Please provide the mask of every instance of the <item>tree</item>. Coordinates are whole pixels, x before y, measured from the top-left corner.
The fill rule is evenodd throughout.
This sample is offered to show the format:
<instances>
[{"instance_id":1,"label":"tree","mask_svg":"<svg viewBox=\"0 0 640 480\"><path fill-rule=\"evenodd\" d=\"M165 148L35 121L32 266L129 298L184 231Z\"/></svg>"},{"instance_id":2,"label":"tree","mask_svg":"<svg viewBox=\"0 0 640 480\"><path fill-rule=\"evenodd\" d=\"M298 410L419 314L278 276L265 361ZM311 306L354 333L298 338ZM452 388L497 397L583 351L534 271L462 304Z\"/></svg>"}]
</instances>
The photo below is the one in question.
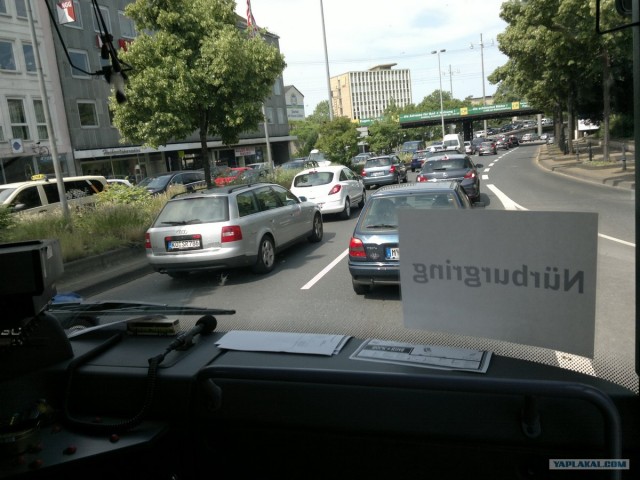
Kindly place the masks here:
<instances>
[{"instance_id":1,"label":"tree","mask_svg":"<svg viewBox=\"0 0 640 480\"><path fill-rule=\"evenodd\" d=\"M208 159L207 136L219 136L225 145L237 144L240 133L257 129L258 124L263 121L262 102L269 94L273 84L285 67L284 57L260 35L238 28L234 0L137 0L126 7L125 14L134 20L140 34L121 56L132 67L126 87L128 102L120 104L110 102L114 112L114 123L125 139L154 147L165 144L174 139L184 138L197 131L199 135L207 186L211 187L211 171Z\"/></svg>"},{"instance_id":2,"label":"tree","mask_svg":"<svg viewBox=\"0 0 640 480\"><path fill-rule=\"evenodd\" d=\"M631 64L628 32L607 36L597 34L595 27L596 9L595 1L573 0L511 0L502 4L501 16L509 25L498 37L499 49L509 57L508 62L494 71L489 77L491 83L505 85L505 90L519 95L545 111L554 112L557 136L562 140L562 111L568 111L568 132L574 132L574 119L581 116L593 116L595 111L604 121L603 129L606 145L608 137L609 101L625 94L625 79L630 77ZM612 18L613 0L602 0L601 9L606 18Z\"/></svg>"},{"instance_id":3,"label":"tree","mask_svg":"<svg viewBox=\"0 0 640 480\"><path fill-rule=\"evenodd\" d=\"M345 165L349 164L351 158L358 153L358 149L359 133L355 124L348 117L338 117L321 125L319 132L319 138L315 146L326 155L331 161L340 163Z\"/></svg>"}]
</instances>

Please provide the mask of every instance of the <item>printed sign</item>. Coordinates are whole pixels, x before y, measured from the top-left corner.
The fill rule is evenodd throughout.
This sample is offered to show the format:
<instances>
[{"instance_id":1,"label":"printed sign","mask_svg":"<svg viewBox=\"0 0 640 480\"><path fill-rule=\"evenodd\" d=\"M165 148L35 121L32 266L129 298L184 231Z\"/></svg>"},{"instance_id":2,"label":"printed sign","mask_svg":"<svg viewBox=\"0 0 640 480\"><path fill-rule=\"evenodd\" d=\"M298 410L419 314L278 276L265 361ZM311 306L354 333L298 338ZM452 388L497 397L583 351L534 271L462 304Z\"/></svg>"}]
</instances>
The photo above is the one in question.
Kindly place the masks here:
<instances>
[{"instance_id":1,"label":"printed sign","mask_svg":"<svg viewBox=\"0 0 640 480\"><path fill-rule=\"evenodd\" d=\"M597 213L469 210L421 210L401 209L399 213L400 268L404 321L406 328L429 330L476 337L482 337L552 349L593 358L594 347L597 250Z\"/></svg>"},{"instance_id":2,"label":"printed sign","mask_svg":"<svg viewBox=\"0 0 640 480\"><path fill-rule=\"evenodd\" d=\"M57 9L58 23L61 24L71 23L76 21L76 16L72 0L65 1L59 2L56 5Z\"/></svg>"}]
</instances>

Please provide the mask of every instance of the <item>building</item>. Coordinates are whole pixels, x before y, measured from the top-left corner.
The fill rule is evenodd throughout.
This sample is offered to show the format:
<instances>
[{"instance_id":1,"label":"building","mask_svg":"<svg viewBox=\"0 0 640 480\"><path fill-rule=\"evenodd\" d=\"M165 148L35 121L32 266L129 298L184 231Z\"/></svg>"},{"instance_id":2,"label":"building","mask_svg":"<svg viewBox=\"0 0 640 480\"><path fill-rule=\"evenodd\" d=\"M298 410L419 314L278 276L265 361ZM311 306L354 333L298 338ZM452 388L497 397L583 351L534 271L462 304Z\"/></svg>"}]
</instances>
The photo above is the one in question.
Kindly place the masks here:
<instances>
[{"instance_id":1,"label":"building","mask_svg":"<svg viewBox=\"0 0 640 480\"><path fill-rule=\"evenodd\" d=\"M90 0L72 0L73 13L65 24L49 18L47 6L44 1L34 2L34 23L40 43L43 71L63 174L101 174L107 176L135 176L140 178L150 174L177 169L203 167L198 133L155 149L136 144L123 143L119 132L112 124L109 103L111 88L100 73L104 62L101 58L101 30ZM38 78L34 65L25 0L0 0L0 91L0 164L5 175L2 182L21 181L32 173L53 173L49 152L51 147L44 124ZM268 144L273 163L281 163L289 159L289 130L283 80L280 76L276 81L268 98L263 102L268 136L262 123L257 131L242 134L237 145L223 145L219 138L208 138L208 161L212 164L240 165L269 160ZM118 0L99 7L100 13L117 49L125 49L137 36L135 25L124 14L124 9L131 0ZM279 48L278 36L266 32L264 39ZM63 2L46 0L54 13ZM246 28L246 21L238 16L238 28ZM11 145L23 145L23 149L12 149Z\"/></svg>"},{"instance_id":2,"label":"building","mask_svg":"<svg viewBox=\"0 0 640 480\"><path fill-rule=\"evenodd\" d=\"M305 119L304 96L295 86L291 85L284 86L287 113L288 122L304 120Z\"/></svg>"},{"instance_id":3,"label":"building","mask_svg":"<svg viewBox=\"0 0 640 480\"><path fill-rule=\"evenodd\" d=\"M33 175L41 173L54 173L51 144L46 125L46 121L29 20L28 3L24 0L0 0L0 78L0 182L5 183L28 180ZM48 73L43 77L44 90L48 98L57 154L64 170L69 175L76 174L59 77L55 52L51 41L52 33L46 8L41 2L35 2L40 7L31 12L34 22L37 42L40 46L39 55L42 70Z\"/></svg>"},{"instance_id":4,"label":"building","mask_svg":"<svg viewBox=\"0 0 640 480\"><path fill-rule=\"evenodd\" d=\"M332 107L334 115L348 117L354 120L374 119L382 116L386 108L393 102L400 108L412 103L412 94L410 69L391 69L396 63L375 66L367 71L354 71L335 76L330 79Z\"/></svg>"}]
</instances>

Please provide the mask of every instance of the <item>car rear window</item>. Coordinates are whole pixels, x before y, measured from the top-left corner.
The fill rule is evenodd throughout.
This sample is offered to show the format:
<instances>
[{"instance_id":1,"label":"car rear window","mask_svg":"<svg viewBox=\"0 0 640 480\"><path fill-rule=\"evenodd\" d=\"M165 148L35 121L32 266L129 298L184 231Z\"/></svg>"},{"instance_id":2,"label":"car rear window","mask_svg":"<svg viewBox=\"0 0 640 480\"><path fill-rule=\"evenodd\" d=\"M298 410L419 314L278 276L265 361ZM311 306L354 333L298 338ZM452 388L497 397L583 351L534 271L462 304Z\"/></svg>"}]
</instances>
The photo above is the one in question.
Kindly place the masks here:
<instances>
[{"instance_id":1,"label":"car rear window","mask_svg":"<svg viewBox=\"0 0 640 480\"><path fill-rule=\"evenodd\" d=\"M423 171L428 172L448 170L461 169L467 168L471 165L467 165L464 159L453 159L451 160L429 161L424 164Z\"/></svg>"},{"instance_id":2,"label":"car rear window","mask_svg":"<svg viewBox=\"0 0 640 480\"><path fill-rule=\"evenodd\" d=\"M225 195L218 197L212 197L192 198L167 202L154 223L154 227L159 227L173 225L186 225L193 224L229 221L228 199Z\"/></svg>"},{"instance_id":3,"label":"car rear window","mask_svg":"<svg viewBox=\"0 0 640 480\"><path fill-rule=\"evenodd\" d=\"M334 172L321 172L313 171L305 174L301 174L295 177L294 182L294 187L310 187L324 185L328 184L332 182L334 176Z\"/></svg>"},{"instance_id":4,"label":"car rear window","mask_svg":"<svg viewBox=\"0 0 640 480\"><path fill-rule=\"evenodd\" d=\"M388 158L373 158L375 159L370 159L366 161L365 168L388 166L391 164L391 160Z\"/></svg>"}]
</instances>

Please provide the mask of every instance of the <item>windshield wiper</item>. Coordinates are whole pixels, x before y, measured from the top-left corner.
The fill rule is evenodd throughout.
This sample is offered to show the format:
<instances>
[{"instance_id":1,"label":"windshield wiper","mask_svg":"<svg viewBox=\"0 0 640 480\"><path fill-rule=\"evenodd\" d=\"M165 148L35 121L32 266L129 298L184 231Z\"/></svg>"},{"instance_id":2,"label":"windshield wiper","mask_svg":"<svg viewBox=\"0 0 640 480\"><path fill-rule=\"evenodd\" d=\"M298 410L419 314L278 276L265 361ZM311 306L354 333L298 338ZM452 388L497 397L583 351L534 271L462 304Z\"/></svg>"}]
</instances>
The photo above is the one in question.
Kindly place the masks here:
<instances>
[{"instance_id":1,"label":"windshield wiper","mask_svg":"<svg viewBox=\"0 0 640 480\"><path fill-rule=\"evenodd\" d=\"M391 224L373 224L371 225L366 225L365 228L397 228L398 226L399 225Z\"/></svg>"}]
</instances>

